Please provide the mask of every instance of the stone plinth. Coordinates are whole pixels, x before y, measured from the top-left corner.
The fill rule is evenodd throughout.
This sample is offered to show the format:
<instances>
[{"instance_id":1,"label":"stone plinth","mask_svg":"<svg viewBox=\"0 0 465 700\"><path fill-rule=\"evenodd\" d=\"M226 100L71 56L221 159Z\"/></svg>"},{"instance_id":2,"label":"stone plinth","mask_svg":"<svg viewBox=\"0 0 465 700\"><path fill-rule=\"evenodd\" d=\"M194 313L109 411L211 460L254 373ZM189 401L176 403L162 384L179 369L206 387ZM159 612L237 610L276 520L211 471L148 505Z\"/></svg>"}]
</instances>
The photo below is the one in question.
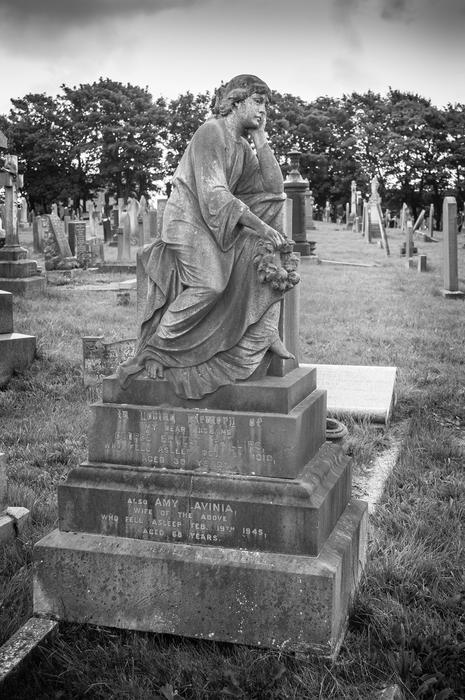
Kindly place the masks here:
<instances>
[{"instance_id":1,"label":"stone plinth","mask_svg":"<svg viewBox=\"0 0 465 700\"><path fill-rule=\"evenodd\" d=\"M0 290L0 335L9 333L8 334L13 332L13 295L9 292Z\"/></svg>"},{"instance_id":2,"label":"stone plinth","mask_svg":"<svg viewBox=\"0 0 465 700\"><path fill-rule=\"evenodd\" d=\"M31 364L34 358L36 349L36 337L13 332L13 317L12 294L7 291L0 291L0 387L5 386L14 372L23 370Z\"/></svg>"},{"instance_id":3,"label":"stone plinth","mask_svg":"<svg viewBox=\"0 0 465 700\"><path fill-rule=\"evenodd\" d=\"M0 290L29 297L35 296L45 292L46 286L46 279L44 275L40 273L36 261L29 259L27 250L18 245L14 246L6 246L0 249Z\"/></svg>"},{"instance_id":4,"label":"stone plinth","mask_svg":"<svg viewBox=\"0 0 465 700\"><path fill-rule=\"evenodd\" d=\"M32 362L35 356L36 346L36 340L35 336L21 334L19 333L8 333L4 334L0 334L0 387L5 386L14 372L18 372L27 368Z\"/></svg>"},{"instance_id":5,"label":"stone plinth","mask_svg":"<svg viewBox=\"0 0 465 700\"><path fill-rule=\"evenodd\" d=\"M365 557L367 504L355 501L348 506L317 557L309 557L217 547L142 541L121 537L54 531L35 546L34 610L36 615L126 629L157 632L301 652L316 651L331 656L336 653L344 632L349 601L354 584L358 581Z\"/></svg>"},{"instance_id":6,"label":"stone plinth","mask_svg":"<svg viewBox=\"0 0 465 700\"><path fill-rule=\"evenodd\" d=\"M308 461L314 456L325 440L326 393L316 389L287 414L271 413L255 414L249 411L210 410L112 404L96 404L92 406L93 418L89 436L89 460L97 462L132 465L191 469L212 472L238 474L256 474L275 477L294 478Z\"/></svg>"},{"instance_id":7,"label":"stone plinth","mask_svg":"<svg viewBox=\"0 0 465 700\"><path fill-rule=\"evenodd\" d=\"M317 556L351 498L351 472L349 460L340 450L327 443L315 458L308 463L295 480L235 475L228 478L218 474L197 473L185 470L159 470L123 468L119 465L105 465L104 480L98 464L85 463L71 473L66 483L59 486L59 526L62 531L79 531L144 540L216 545L224 547Z\"/></svg>"},{"instance_id":8,"label":"stone plinth","mask_svg":"<svg viewBox=\"0 0 465 700\"><path fill-rule=\"evenodd\" d=\"M34 613L73 621L300 651L315 650L334 656L343 633L350 598L365 558L365 505L351 501L351 462L339 447L326 441L326 391L318 389L316 371L311 367L299 367L297 360L270 364L268 375L222 387L199 401L179 398L167 381L135 376L123 390L114 375L103 380L102 402L92 405L88 460L71 472L58 491L59 529L36 545ZM298 348L298 297L290 292L282 304L281 334L288 348Z\"/></svg>"},{"instance_id":9,"label":"stone plinth","mask_svg":"<svg viewBox=\"0 0 465 700\"><path fill-rule=\"evenodd\" d=\"M160 405L194 409L233 410L240 407L243 411L260 412L287 413L316 389L316 368L307 366L297 368L283 377L266 376L259 380L250 380L220 387L217 391L198 400L180 398L176 395L168 381L162 380L154 381L146 377L137 377L130 382L124 390L114 375L103 379L102 389L104 403L143 405Z\"/></svg>"}]
</instances>

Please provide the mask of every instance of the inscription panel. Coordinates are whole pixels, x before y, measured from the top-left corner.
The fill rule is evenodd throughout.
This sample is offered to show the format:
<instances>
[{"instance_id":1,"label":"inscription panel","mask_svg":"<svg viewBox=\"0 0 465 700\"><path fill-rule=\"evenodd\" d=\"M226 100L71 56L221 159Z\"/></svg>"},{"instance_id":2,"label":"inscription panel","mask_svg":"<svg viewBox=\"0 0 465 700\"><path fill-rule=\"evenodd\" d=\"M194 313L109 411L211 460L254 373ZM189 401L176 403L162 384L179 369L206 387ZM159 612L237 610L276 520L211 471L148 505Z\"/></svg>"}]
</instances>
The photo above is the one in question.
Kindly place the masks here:
<instances>
[{"instance_id":1,"label":"inscription panel","mask_svg":"<svg viewBox=\"0 0 465 700\"><path fill-rule=\"evenodd\" d=\"M111 512L103 512L101 505L93 530L99 534L120 536L137 539L231 547L243 547L254 550L267 550L279 548L277 530L278 524L269 509L264 506L254 504L253 509L249 504L231 501L150 494L125 494L117 506L114 498Z\"/></svg>"},{"instance_id":2,"label":"inscription panel","mask_svg":"<svg viewBox=\"0 0 465 700\"><path fill-rule=\"evenodd\" d=\"M97 461L176 469L198 469L204 471L239 473L245 471L250 474L272 472L276 464L272 441L276 442L280 432L283 441L286 433L286 426L275 426L274 434L264 429L265 417L236 413L216 413L212 411L152 408L148 409L97 407L97 416L90 434L89 459ZM268 421L278 423L279 419L268 417ZM269 444L264 444L265 434Z\"/></svg>"}]
</instances>

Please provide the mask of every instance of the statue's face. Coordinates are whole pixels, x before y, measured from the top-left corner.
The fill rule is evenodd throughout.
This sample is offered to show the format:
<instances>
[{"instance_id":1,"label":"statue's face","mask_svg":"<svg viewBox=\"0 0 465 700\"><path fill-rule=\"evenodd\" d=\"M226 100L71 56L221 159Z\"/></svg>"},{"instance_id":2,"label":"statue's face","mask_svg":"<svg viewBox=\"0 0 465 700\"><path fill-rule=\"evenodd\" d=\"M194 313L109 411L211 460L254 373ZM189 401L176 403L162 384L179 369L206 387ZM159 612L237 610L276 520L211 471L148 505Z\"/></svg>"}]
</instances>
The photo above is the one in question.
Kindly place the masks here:
<instances>
[{"instance_id":1,"label":"statue's face","mask_svg":"<svg viewBox=\"0 0 465 700\"><path fill-rule=\"evenodd\" d=\"M254 129L258 129L266 115L267 98L265 94L253 93L253 94L237 105L237 114L241 121L242 126L244 130Z\"/></svg>"}]
</instances>

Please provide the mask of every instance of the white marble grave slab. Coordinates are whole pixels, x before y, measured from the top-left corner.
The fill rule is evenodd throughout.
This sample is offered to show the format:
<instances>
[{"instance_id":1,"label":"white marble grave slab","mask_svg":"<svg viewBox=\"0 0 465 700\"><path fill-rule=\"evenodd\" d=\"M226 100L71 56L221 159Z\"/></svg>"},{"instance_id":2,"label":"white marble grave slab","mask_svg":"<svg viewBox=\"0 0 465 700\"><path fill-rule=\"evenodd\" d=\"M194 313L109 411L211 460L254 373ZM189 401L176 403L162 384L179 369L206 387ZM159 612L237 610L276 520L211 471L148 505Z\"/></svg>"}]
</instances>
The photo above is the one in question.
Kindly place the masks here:
<instances>
[{"instance_id":1,"label":"white marble grave slab","mask_svg":"<svg viewBox=\"0 0 465 700\"><path fill-rule=\"evenodd\" d=\"M327 407L329 416L337 416L348 414L358 418L365 418L373 422L388 423L396 400L395 388L397 368L385 366L331 365L319 364L307 365L303 363L302 367L317 367L317 388L327 390Z\"/></svg>"}]
</instances>

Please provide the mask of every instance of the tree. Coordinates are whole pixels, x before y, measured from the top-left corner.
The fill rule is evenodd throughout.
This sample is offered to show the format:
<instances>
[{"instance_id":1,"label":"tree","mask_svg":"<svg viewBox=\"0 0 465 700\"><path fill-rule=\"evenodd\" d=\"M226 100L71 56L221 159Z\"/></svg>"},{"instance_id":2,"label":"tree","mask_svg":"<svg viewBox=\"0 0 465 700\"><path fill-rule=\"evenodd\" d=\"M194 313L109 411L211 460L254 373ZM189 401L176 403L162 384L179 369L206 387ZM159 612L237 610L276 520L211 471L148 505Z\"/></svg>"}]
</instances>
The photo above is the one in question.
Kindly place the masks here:
<instances>
[{"instance_id":1,"label":"tree","mask_svg":"<svg viewBox=\"0 0 465 700\"><path fill-rule=\"evenodd\" d=\"M63 139L63 115L60 100L41 94L28 94L21 99L12 100L13 107L10 111L7 132L12 152L17 153L19 160L19 170L24 174L25 188L27 192L30 206L39 206L43 211L53 199L63 198L69 195L70 189L68 185L72 168L66 143Z\"/></svg>"},{"instance_id":2,"label":"tree","mask_svg":"<svg viewBox=\"0 0 465 700\"><path fill-rule=\"evenodd\" d=\"M85 182L90 191L103 187L112 190L117 197L126 197L133 191L139 195L153 188L155 180L159 179L162 173L162 146L167 137L167 116L165 102L161 97L154 103L147 89L100 78L98 82L72 88L62 85L67 103L68 134L73 162L81 184L81 193Z\"/></svg>"},{"instance_id":3,"label":"tree","mask_svg":"<svg viewBox=\"0 0 465 700\"><path fill-rule=\"evenodd\" d=\"M169 102L167 113L167 134L165 142L164 173L166 178L171 178L186 148L194 133L207 117L212 96L208 92L195 95L188 91Z\"/></svg>"}]
</instances>

